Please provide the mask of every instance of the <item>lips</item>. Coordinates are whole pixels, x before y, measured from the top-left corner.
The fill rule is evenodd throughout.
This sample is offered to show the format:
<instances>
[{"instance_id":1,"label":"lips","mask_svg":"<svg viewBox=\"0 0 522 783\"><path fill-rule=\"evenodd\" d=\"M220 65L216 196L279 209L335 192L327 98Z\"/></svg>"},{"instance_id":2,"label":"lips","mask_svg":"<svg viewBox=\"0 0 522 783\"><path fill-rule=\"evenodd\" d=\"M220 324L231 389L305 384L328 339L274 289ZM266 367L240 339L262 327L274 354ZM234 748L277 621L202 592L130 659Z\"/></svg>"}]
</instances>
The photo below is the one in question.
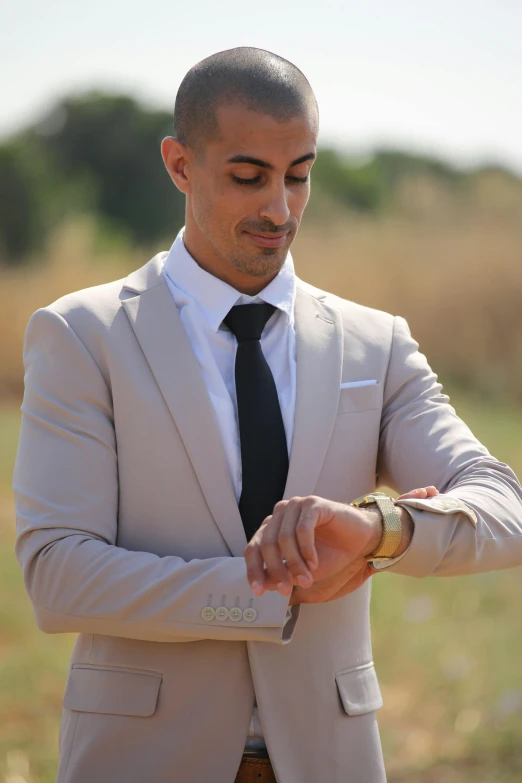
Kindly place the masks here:
<instances>
[{"instance_id":1,"label":"lips","mask_svg":"<svg viewBox=\"0 0 522 783\"><path fill-rule=\"evenodd\" d=\"M287 239L289 231L281 234L274 233L266 234L258 234L250 232L245 232L255 244L263 247L276 248L283 246Z\"/></svg>"}]
</instances>

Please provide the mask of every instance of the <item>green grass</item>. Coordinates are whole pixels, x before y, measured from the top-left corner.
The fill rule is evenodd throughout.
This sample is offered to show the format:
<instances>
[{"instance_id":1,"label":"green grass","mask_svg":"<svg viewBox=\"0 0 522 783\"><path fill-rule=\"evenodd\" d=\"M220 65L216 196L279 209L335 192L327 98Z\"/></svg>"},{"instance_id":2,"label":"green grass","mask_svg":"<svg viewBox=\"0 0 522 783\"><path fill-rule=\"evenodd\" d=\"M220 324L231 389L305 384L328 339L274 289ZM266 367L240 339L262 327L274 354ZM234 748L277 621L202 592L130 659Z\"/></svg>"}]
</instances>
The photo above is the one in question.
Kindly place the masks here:
<instances>
[{"instance_id":1,"label":"green grass","mask_svg":"<svg viewBox=\"0 0 522 783\"><path fill-rule=\"evenodd\" d=\"M19 783L51 783L56 777L57 743L58 728L65 674L74 638L70 636L49 636L41 633L36 626L30 603L24 591L22 576L13 552L14 536L14 519L12 499L8 490L12 475L18 435L20 415L17 407L4 405L0 410L0 431L2 439L0 453L0 725L0 781L15 781Z\"/></svg>"},{"instance_id":2,"label":"green grass","mask_svg":"<svg viewBox=\"0 0 522 783\"><path fill-rule=\"evenodd\" d=\"M466 577L417 580L396 575L385 575L373 580L372 618L375 660L383 690L385 705L379 717L390 783L512 783L522 780L522 755L519 750L522 733L522 670L519 665L522 649L522 624L520 620L520 597L522 582L522 568ZM508 403L495 403L455 390L450 398L457 411L495 457L510 464L520 477L522 473L522 411Z\"/></svg>"},{"instance_id":3,"label":"green grass","mask_svg":"<svg viewBox=\"0 0 522 783\"><path fill-rule=\"evenodd\" d=\"M0 405L0 489L5 489L10 486L14 464L19 431L21 413L14 404Z\"/></svg>"},{"instance_id":4,"label":"green grass","mask_svg":"<svg viewBox=\"0 0 522 783\"><path fill-rule=\"evenodd\" d=\"M386 703L379 716L390 783L512 783L522 780L522 755L519 751L522 734L522 625L520 618L521 569L472 577L416 580L394 575L381 575L375 579L372 609L375 659ZM73 639L68 636L46 636L37 630L13 551L14 529L12 502L8 493L18 436L19 414L15 406L0 407L0 643L0 782L50 783L55 780L58 725L66 670ZM459 413L496 457L507 462L522 476L522 411L507 404L493 404L467 394L455 393L451 400Z\"/></svg>"}]
</instances>

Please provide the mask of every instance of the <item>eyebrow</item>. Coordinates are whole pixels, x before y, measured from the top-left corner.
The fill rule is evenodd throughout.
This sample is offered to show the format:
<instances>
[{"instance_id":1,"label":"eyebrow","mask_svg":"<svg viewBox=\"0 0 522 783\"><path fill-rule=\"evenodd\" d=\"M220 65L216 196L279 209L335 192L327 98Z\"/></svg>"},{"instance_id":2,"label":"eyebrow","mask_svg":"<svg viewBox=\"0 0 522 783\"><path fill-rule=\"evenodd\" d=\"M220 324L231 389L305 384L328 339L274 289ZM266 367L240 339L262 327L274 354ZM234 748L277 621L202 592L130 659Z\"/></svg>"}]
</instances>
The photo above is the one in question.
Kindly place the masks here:
<instances>
[{"instance_id":1,"label":"eyebrow","mask_svg":"<svg viewBox=\"0 0 522 783\"><path fill-rule=\"evenodd\" d=\"M253 165L270 170L274 169L273 165L263 160L248 156L238 154L227 160L227 163L244 163ZM316 156L315 153L311 152L295 160L290 164L289 168L293 167L309 160L314 160Z\"/></svg>"}]
</instances>

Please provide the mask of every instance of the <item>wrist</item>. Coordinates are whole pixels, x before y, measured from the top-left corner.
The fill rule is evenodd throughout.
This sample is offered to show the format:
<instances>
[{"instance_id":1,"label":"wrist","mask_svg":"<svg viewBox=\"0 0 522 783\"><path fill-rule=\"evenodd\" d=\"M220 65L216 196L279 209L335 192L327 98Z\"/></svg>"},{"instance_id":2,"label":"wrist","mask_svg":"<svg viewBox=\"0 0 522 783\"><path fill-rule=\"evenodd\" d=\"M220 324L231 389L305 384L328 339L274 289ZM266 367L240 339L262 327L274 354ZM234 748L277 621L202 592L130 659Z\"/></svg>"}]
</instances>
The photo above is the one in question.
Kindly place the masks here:
<instances>
[{"instance_id":1,"label":"wrist","mask_svg":"<svg viewBox=\"0 0 522 783\"><path fill-rule=\"evenodd\" d=\"M364 508L363 512L366 518L368 529L368 539L361 554L365 557L369 556L378 549L382 539L384 530L382 515L375 503Z\"/></svg>"},{"instance_id":2,"label":"wrist","mask_svg":"<svg viewBox=\"0 0 522 783\"><path fill-rule=\"evenodd\" d=\"M367 544L362 553L363 557L368 557L377 551L381 543L384 532L384 526L381 512L376 504L370 504L364 510L369 526L369 536ZM391 557L395 558L403 554L408 548L412 539L414 527L413 519L405 507L396 505L395 508L401 520L401 537L400 542Z\"/></svg>"},{"instance_id":3,"label":"wrist","mask_svg":"<svg viewBox=\"0 0 522 783\"><path fill-rule=\"evenodd\" d=\"M403 554L409 548L413 536L414 526L413 518L405 507L396 505L396 508L401 518L401 528L402 530L400 543L393 557L397 557Z\"/></svg>"}]
</instances>

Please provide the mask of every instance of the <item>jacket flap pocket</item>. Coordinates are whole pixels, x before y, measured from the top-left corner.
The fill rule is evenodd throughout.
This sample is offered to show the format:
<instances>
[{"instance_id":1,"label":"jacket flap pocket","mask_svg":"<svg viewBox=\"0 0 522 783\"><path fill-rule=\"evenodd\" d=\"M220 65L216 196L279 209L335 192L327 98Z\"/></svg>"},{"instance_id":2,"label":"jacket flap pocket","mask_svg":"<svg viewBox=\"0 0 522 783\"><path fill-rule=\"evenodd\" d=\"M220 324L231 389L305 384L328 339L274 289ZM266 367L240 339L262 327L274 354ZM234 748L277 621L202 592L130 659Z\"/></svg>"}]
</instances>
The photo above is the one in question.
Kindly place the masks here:
<instances>
[{"instance_id":1,"label":"jacket flap pocket","mask_svg":"<svg viewBox=\"0 0 522 783\"><path fill-rule=\"evenodd\" d=\"M343 670L335 674L336 681L340 697L344 708L347 714L352 716L365 714L379 709L383 706L383 702L373 662L361 666Z\"/></svg>"},{"instance_id":2,"label":"jacket flap pocket","mask_svg":"<svg viewBox=\"0 0 522 783\"><path fill-rule=\"evenodd\" d=\"M74 711L147 717L155 713L162 677L160 673L143 670L129 669L111 666L102 666L86 664L76 664L72 667L67 684L63 704L66 709Z\"/></svg>"},{"instance_id":3,"label":"jacket flap pocket","mask_svg":"<svg viewBox=\"0 0 522 783\"><path fill-rule=\"evenodd\" d=\"M369 386L355 387L340 389L340 393L338 410L338 414L357 412L376 409L380 407L382 403L382 385L379 383Z\"/></svg>"}]
</instances>

